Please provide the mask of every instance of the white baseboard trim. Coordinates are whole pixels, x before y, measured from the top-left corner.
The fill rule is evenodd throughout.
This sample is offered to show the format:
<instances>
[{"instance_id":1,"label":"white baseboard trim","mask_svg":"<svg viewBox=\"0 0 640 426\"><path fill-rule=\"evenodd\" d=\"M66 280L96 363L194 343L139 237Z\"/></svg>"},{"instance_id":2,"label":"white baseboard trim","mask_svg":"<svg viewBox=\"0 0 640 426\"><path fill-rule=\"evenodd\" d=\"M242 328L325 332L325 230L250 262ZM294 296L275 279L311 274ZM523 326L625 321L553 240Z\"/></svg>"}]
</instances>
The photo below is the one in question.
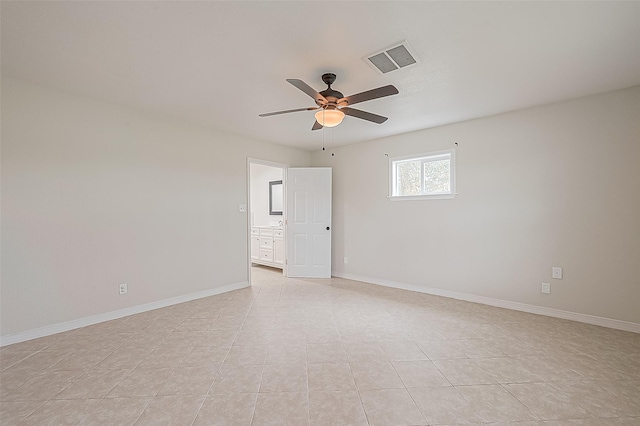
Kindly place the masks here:
<instances>
[{"instance_id":1,"label":"white baseboard trim","mask_svg":"<svg viewBox=\"0 0 640 426\"><path fill-rule=\"evenodd\" d=\"M4 336L0 336L0 347L72 330L79 328L144 312L177 304L220 294L248 287L249 285L248 281L241 282L198 292L161 300L118 310L51 325Z\"/></svg>"},{"instance_id":2,"label":"white baseboard trim","mask_svg":"<svg viewBox=\"0 0 640 426\"><path fill-rule=\"evenodd\" d=\"M333 271L332 276L388 287L412 291L451 298L519 311L563 319L637 333L640 333L640 324L636 323L579 313L509 301L470 294L451 291L380 279L348 273Z\"/></svg>"}]
</instances>

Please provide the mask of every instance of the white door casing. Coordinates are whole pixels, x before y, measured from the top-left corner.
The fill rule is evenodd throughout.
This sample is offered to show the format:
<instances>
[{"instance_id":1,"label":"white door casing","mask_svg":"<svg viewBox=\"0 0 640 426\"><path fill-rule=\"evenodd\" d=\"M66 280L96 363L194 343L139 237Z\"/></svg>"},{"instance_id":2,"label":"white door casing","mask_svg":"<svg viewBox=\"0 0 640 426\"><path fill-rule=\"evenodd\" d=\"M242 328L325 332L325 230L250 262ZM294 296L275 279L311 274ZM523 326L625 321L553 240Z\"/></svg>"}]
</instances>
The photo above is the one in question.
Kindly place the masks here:
<instances>
[{"instance_id":1,"label":"white door casing","mask_svg":"<svg viewBox=\"0 0 640 426\"><path fill-rule=\"evenodd\" d=\"M331 204L332 168L288 168L287 173L287 231L286 235L287 241L286 247L287 253L287 276L292 277L325 278L331 278Z\"/></svg>"}]
</instances>

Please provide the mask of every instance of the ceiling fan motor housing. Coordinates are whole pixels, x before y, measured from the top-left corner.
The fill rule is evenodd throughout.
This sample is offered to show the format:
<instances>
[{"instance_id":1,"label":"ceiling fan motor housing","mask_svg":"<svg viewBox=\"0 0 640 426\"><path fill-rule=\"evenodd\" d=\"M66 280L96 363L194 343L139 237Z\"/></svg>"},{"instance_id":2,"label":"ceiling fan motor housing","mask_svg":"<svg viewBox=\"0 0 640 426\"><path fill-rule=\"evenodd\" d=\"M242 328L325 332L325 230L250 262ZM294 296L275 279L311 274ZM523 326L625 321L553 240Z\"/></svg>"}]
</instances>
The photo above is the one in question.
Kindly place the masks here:
<instances>
[{"instance_id":1,"label":"ceiling fan motor housing","mask_svg":"<svg viewBox=\"0 0 640 426\"><path fill-rule=\"evenodd\" d=\"M322 77L323 82L328 85L327 89L318 93L325 98L328 103L321 99L316 99L316 103L317 105L326 109L336 109L338 105L341 106L346 106L347 102L346 101L338 103L339 100L344 98L344 95L340 92L332 89L331 85L336 79L336 75L332 73L324 73Z\"/></svg>"}]
</instances>

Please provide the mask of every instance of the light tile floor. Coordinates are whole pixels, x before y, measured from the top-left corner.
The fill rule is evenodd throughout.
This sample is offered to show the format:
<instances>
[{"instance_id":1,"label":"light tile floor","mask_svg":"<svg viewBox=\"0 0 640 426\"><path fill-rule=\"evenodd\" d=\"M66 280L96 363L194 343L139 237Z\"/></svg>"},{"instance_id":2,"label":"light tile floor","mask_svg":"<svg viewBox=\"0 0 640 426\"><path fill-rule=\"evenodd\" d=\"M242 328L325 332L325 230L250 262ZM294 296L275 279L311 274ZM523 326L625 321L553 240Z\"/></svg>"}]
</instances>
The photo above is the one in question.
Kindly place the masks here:
<instances>
[{"instance_id":1,"label":"light tile floor","mask_svg":"<svg viewBox=\"0 0 640 426\"><path fill-rule=\"evenodd\" d=\"M277 270L255 267L252 287L2 348L0 352L0 424L5 425L345 425L508 424L527 425L640 425L640 335L567 321L335 278L330 280L300 280L283 278Z\"/></svg>"}]
</instances>

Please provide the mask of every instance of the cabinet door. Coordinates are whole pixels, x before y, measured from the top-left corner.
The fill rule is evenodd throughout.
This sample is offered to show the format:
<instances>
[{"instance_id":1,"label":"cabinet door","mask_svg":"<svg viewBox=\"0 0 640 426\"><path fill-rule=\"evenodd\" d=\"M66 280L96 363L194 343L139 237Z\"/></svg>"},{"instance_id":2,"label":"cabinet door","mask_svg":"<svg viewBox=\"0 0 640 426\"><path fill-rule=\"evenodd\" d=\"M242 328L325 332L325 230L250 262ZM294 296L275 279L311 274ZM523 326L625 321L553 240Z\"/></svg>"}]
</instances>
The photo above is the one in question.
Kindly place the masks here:
<instances>
[{"instance_id":1,"label":"cabinet door","mask_svg":"<svg viewBox=\"0 0 640 426\"><path fill-rule=\"evenodd\" d=\"M273 241L274 263L278 264L279 265L284 265L284 243L283 239L279 238L274 238Z\"/></svg>"},{"instance_id":2,"label":"cabinet door","mask_svg":"<svg viewBox=\"0 0 640 426\"><path fill-rule=\"evenodd\" d=\"M251 259L259 260L260 258L260 238L256 236L252 236L251 241Z\"/></svg>"}]
</instances>

